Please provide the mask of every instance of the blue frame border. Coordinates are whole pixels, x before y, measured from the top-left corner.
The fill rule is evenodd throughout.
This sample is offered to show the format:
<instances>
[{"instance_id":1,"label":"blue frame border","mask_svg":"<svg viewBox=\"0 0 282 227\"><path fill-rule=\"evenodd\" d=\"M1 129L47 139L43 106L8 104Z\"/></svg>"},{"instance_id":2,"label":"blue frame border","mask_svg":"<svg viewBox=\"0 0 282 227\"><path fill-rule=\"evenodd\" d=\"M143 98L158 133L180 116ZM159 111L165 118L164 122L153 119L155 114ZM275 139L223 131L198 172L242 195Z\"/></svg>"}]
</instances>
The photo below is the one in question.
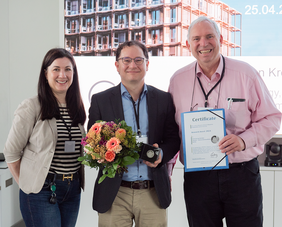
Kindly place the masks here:
<instances>
[{"instance_id":1,"label":"blue frame border","mask_svg":"<svg viewBox=\"0 0 282 227\"><path fill-rule=\"evenodd\" d=\"M224 119L223 122L224 120L223 128L224 126L224 136L226 136L226 132L225 117L225 111L222 107L221 109L217 109L201 110L194 111L181 113L181 120L182 134L182 138L185 138L184 121L184 115L188 113L202 112L211 111L211 112L222 111L222 115ZM187 168L186 157L186 152L185 148L186 146L185 139L183 139L183 148L184 164L184 168L185 172L189 172L202 171L210 170L214 167L213 166L209 167L191 168ZM225 160L226 165L224 166L217 166L213 169L229 169L228 155L227 157L226 155Z\"/></svg>"}]
</instances>

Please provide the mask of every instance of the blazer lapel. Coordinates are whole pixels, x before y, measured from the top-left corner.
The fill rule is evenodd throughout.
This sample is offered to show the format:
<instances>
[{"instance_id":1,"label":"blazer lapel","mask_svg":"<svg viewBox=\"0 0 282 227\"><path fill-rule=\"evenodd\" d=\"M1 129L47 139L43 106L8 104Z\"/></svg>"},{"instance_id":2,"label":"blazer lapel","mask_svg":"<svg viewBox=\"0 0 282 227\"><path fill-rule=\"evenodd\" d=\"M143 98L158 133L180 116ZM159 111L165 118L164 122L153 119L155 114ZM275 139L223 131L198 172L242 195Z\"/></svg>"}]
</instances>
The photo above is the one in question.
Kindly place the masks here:
<instances>
[{"instance_id":1,"label":"blazer lapel","mask_svg":"<svg viewBox=\"0 0 282 227\"><path fill-rule=\"evenodd\" d=\"M115 120L120 120L118 121L124 120L124 115L122 103L121 93L120 84L116 86L112 91L110 99L111 105L112 107Z\"/></svg>"},{"instance_id":2,"label":"blazer lapel","mask_svg":"<svg viewBox=\"0 0 282 227\"><path fill-rule=\"evenodd\" d=\"M151 86L147 85L148 92L147 97L148 115L148 121L149 127L148 140L149 144L152 144L154 140L154 136L156 128L156 125L158 113L157 105L158 106L157 102L157 98L153 88Z\"/></svg>"}]
</instances>

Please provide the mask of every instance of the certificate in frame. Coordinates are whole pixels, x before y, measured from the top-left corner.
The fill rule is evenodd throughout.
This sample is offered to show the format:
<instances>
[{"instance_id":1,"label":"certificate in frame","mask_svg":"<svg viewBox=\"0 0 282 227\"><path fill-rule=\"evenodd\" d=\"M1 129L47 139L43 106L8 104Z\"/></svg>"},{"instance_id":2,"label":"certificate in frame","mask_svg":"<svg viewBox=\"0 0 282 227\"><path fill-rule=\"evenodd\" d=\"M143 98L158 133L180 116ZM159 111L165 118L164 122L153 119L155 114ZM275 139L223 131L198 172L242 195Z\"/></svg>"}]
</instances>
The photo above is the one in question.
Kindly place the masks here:
<instances>
[{"instance_id":1,"label":"certificate in frame","mask_svg":"<svg viewBox=\"0 0 282 227\"><path fill-rule=\"evenodd\" d=\"M184 160L185 172L202 171L206 170L219 169L229 169L228 156L225 157L225 154L220 152L218 145L219 141L226 135L225 116L225 112L224 109L204 109L206 110L201 110L182 113L181 116Z\"/></svg>"}]
</instances>

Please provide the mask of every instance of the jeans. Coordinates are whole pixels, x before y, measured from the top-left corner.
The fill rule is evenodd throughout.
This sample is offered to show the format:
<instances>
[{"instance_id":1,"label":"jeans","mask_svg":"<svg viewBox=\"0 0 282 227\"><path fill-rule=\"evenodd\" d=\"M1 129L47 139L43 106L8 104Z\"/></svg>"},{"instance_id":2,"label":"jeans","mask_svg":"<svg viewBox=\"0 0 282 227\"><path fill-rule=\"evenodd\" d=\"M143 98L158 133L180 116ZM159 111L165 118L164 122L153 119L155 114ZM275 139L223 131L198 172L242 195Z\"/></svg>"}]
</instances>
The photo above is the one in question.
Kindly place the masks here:
<instances>
[{"instance_id":1,"label":"jeans","mask_svg":"<svg viewBox=\"0 0 282 227\"><path fill-rule=\"evenodd\" d=\"M26 227L74 227L76 223L77 218L79 209L81 192L79 178L72 181L66 180L65 181L59 180L55 180L56 188L55 192L57 199L57 203L52 205L49 201L52 194L50 187L51 180L46 179L43 187L39 193L35 194L33 193L27 194L20 190L20 207L21 211Z\"/></svg>"}]
</instances>

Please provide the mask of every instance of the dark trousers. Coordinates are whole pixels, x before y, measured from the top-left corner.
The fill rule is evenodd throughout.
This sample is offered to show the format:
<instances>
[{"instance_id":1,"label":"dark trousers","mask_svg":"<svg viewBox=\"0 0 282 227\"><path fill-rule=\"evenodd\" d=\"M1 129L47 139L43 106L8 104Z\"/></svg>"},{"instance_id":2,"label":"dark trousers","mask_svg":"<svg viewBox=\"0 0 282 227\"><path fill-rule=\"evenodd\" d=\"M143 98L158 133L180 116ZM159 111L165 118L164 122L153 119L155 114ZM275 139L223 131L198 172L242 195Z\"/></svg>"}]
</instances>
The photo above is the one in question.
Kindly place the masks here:
<instances>
[{"instance_id":1,"label":"dark trousers","mask_svg":"<svg viewBox=\"0 0 282 227\"><path fill-rule=\"evenodd\" d=\"M256 158L251 161L239 164L231 164L229 169L208 171L188 172L184 173L184 191L189 227L222 227L223 225L222 220L225 216L228 227L262 227L263 218L262 211L262 196L261 179L259 169L259 164Z\"/></svg>"}]
</instances>

